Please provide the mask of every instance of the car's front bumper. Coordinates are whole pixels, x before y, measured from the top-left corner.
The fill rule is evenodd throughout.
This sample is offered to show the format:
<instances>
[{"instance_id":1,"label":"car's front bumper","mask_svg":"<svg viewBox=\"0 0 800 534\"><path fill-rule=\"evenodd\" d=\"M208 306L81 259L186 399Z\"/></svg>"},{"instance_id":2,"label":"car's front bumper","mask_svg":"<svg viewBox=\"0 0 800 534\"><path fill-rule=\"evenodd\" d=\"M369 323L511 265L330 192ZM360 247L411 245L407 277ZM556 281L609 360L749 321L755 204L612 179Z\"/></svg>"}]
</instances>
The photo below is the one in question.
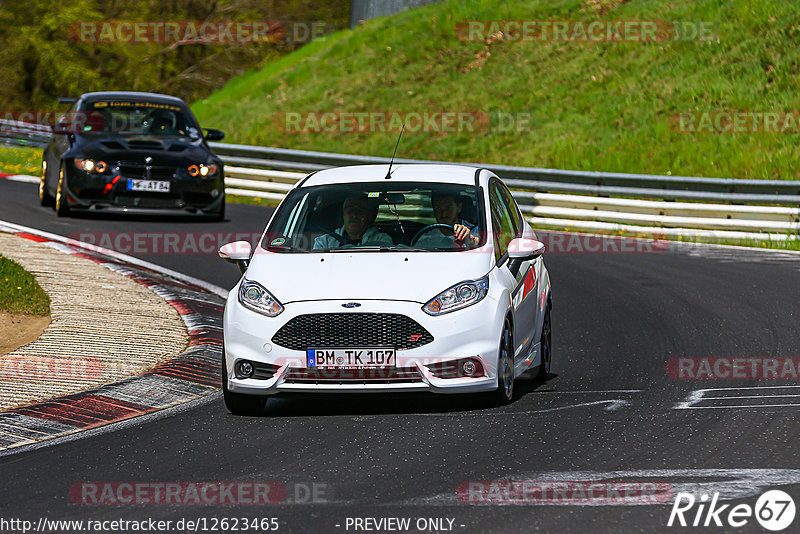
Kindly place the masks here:
<instances>
[{"instance_id":1,"label":"car's front bumper","mask_svg":"<svg viewBox=\"0 0 800 534\"><path fill-rule=\"evenodd\" d=\"M213 215L219 212L224 201L224 180L222 176L205 179L171 179L169 193L127 191L128 178L122 177L115 181L113 176L92 175L75 170L68 170L67 179L63 187L70 210L81 211L135 214L156 214L173 215L178 214L204 216Z\"/></svg>"},{"instance_id":2,"label":"car's front bumper","mask_svg":"<svg viewBox=\"0 0 800 534\"><path fill-rule=\"evenodd\" d=\"M305 350L290 350L275 344L271 339L276 331L293 318L300 315L322 313L341 313L346 310L341 305L349 301L321 301L289 303L278 317L270 318L245 308L237 301L238 285L229 295L224 318L225 355L228 372L227 387L232 392L257 395L273 395L283 393L425 392L442 393L465 393L494 390L497 386L497 375L496 371L499 341L504 316L499 311L498 303L488 296L474 306L442 316L432 317L423 312L419 303L403 301L359 301L361 305L355 313L395 313L409 316L433 335L433 341L415 348L397 351L396 367L414 375L414 379L402 381L385 380L381 377L366 379L356 371L339 377L324 377L320 380L294 380L292 376L307 371ZM428 365L464 358L478 358L485 372L479 377L442 378L433 375ZM278 368L270 379L241 379L233 377L233 370L238 359L267 364Z\"/></svg>"}]
</instances>

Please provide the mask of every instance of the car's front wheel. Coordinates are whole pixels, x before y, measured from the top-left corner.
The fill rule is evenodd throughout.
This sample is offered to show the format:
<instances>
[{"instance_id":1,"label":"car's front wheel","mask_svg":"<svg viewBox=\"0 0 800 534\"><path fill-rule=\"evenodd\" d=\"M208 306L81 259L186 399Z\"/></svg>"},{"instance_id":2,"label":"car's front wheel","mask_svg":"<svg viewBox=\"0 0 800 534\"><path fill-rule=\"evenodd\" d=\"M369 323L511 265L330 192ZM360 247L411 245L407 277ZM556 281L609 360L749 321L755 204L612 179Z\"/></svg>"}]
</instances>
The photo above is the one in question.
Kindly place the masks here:
<instances>
[{"instance_id":1,"label":"car's front wheel","mask_svg":"<svg viewBox=\"0 0 800 534\"><path fill-rule=\"evenodd\" d=\"M217 213L216 213L212 216L211 220L215 222L223 222L225 219L225 199L223 198L221 205Z\"/></svg>"},{"instance_id":2,"label":"car's front wheel","mask_svg":"<svg viewBox=\"0 0 800 534\"><path fill-rule=\"evenodd\" d=\"M514 362L513 337L511 324L509 319L505 319L499 346L497 372L498 384L497 389L489 395L493 405L504 405L510 403L513 397L514 389Z\"/></svg>"},{"instance_id":3,"label":"car's front wheel","mask_svg":"<svg viewBox=\"0 0 800 534\"><path fill-rule=\"evenodd\" d=\"M65 173L64 164L62 163L59 170L59 175L55 201L55 207L56 213L59 217L63 217L69 215L69 207L67 201L66 194L64 191L65 187L64 183L65 179Z\"/></svg>"},{"instance_id":4,"label":"car's front wheel","mask_svg":"<svg viewBox=\"0 0 800 534\"><path fill-rule=\"evenodd\" d=\"M228 374L226 364L226 359L223 355L222 367L222 386L224 401L225 405L229 412L235 415L253 416L261 414L266 404L267 400L267 396L261 396L240 394L229 391L227 386Z\"/></svg>"},{"instance_id":5,"label":"car's front wheel","mask_svg":"<svg viewBox=\"0 0 800 534\"><path fill-rule=\"evenodd\" d=\"M48 191L46 182L47 164L46 160L43 159L42 164L42 168L40 181L39 188L39 195L40 205L47 207L52 206L53 202L53 198Z\"/></svg>"},{"instance_id":6,"label":"car's front wheel","mask_svg":"<svg viewBox=\"0 0 800 534\"><path fill-rule=\"evenodd\" d=\"M550 308L549 304L546 308L540 340L540 346L541 358L536 377L538 379L544 381L548 378L551 368L552 349Z\"/></svg>"}]
</instances>

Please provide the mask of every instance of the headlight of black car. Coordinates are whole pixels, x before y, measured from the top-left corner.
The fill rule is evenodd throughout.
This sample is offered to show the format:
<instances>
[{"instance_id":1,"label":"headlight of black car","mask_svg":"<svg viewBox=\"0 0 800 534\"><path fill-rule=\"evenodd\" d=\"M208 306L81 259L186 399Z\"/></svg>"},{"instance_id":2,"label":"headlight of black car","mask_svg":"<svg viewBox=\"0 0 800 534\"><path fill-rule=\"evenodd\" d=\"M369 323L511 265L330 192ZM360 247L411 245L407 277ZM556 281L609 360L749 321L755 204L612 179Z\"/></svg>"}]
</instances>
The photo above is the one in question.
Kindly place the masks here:
<instances>
[{"instance_id":1,"label":"headlight of black car","mask_svg":"<svg viewBox=\"0 0 800 534\"><path fill-rule=\"evenodd\" d=\"M96 161L92 159L74 158L74 164L78 169L88 173L96 173L100 174L104 173L108 169L107 165L104 161L100 160Z\"/></svg>"},{"instance_id":2,"label":"headlight of black car","mask_svg":"<svg viewBox=\"0 0 800 534\"><path fill-rule=\"evenodd\" d=\"M188 167L187 171L190 177L197 177L206 178L215 176L218 170L218 165L211 163L206 164L193 164Z\"/></svg>"}]
</instances>

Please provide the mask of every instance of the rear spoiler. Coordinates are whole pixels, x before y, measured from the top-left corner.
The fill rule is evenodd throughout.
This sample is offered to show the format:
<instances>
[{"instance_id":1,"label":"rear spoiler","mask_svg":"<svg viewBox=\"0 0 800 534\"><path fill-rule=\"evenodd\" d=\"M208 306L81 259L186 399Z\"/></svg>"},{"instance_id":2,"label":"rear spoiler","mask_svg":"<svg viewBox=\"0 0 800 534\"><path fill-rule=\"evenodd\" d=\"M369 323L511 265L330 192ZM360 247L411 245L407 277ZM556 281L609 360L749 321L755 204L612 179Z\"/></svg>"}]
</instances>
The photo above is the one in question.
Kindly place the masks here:
<instances>
[{"instance_id":1,"label":"rear spoiler","mask_svg":"<svg viewBox=\"0 0 800 534\"><path fill-rule=\"evenodd\" d=\"M78 98L70 97L58 97L58 103L61 104L72 104L76 102Z\"/></svg>"}]
</instances>

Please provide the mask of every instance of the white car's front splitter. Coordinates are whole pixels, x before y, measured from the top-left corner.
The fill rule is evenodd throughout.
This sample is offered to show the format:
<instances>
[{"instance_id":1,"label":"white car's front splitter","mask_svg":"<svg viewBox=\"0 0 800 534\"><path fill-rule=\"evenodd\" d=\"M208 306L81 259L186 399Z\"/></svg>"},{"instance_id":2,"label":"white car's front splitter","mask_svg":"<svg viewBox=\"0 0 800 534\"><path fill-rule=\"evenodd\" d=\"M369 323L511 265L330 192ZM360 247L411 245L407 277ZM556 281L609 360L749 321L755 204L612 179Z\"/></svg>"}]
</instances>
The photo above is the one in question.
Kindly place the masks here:
<instances>
[{"instance_id":1,"label":"white car's front splitter","mask_svg":"<svg viewBox=\"0 0 800 534\"><path fill-rule=\"evenodd\" d=\"M419 372L419 381L397 383L374 381L345 381L321 380L316 383L294 383L286 380L292 369L304 370L305 368L292 368L286 365L280 368L270 380L228 378L228 390L237 393L260 395L274 395L282 393L356 393L407 392L464 393L496 390L497 385L496 377L438 379L422 364L416 364Z\"/></svg>"}]
</instances>

